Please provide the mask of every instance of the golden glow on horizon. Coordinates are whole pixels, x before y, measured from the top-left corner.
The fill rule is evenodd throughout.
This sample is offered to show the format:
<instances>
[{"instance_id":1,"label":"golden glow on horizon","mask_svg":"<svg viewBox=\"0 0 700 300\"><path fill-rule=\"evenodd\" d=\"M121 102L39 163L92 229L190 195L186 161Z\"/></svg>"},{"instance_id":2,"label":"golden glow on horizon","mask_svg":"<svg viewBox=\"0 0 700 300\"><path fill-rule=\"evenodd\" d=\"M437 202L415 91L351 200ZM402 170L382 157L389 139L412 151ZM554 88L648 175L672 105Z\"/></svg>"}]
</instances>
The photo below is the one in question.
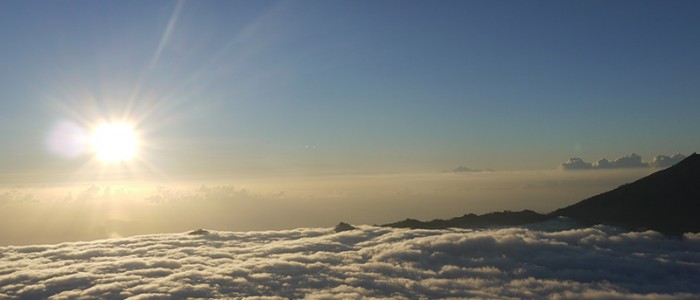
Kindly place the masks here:
<instances>
[{"instance_id":1,"label":"golden glow on horizon","mask_svg":"<svg viewBox=\"0 0 700 300\"><path fill-rule=\"evenodd\" d=\"M136 154L139 143L138 136L134 130L133 126L127 123L108 123L97 126L94 130L90 139L91 146L98 160L104 163L113 163L131 160Z\"/></svg>"}]
</instances>

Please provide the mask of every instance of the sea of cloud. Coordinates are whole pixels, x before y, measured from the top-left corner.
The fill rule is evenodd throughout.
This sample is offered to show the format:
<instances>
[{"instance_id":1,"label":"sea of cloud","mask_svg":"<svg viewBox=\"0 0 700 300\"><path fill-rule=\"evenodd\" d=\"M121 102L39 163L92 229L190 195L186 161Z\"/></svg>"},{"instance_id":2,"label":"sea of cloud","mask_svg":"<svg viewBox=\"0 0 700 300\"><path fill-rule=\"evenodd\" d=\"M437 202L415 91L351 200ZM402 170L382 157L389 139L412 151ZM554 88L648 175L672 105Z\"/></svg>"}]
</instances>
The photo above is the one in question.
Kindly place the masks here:
<instances>
[{"instance_id":1,"label":"sea of cloud","mask_svg":"<svg viewBox=\"0 0 700 300\"><path fill-rule=\"evenodd\" d=\"M700 295L700 234L687 234L681 238L668 238L656 232L630 232L607 226L576 228L561 219L529 227L476 230L453 229L445 230L415 230L362 226L355 230L336 233L331 228L308 228L280 231L234 232L210 231L205 234L165 234L50 245L12 246L0 247L0 298L97 299L125 299L216 298L322 298L327 299L390 298L568 298L697 299Z\"/></svg>"}]
</instances>

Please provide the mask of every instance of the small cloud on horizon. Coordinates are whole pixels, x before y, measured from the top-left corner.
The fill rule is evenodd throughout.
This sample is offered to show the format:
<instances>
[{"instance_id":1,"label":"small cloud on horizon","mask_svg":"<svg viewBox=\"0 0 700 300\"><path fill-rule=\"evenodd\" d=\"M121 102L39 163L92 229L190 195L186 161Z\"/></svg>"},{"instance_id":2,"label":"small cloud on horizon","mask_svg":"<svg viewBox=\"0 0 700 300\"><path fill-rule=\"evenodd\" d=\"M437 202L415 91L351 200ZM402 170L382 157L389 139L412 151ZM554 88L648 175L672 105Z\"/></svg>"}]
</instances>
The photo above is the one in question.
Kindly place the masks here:
<instances>
[{"instance_id":1,"label":"small cloud on horizon","mask_svg":"<svg viewBox=\"0 0 700 300\"><path fill-rule=\"evenodd\" d=\"M608 169L637 168L664 168L669 167L677 163L686 158L686 156L682 154L676 154L671 157L664 155L658 155L653 157L651 161L647 162L642 161L642 157L634 153L615 159L611 161L605 158L603 158L593 163L589 163L578 157L571 158L567 161L559 165L559 169L567 171L572 170Z\"/></svg>"},{"instance_id":2,"label":"small cloud on horizon","mask_svg":"<svg viewBox=\"0 0 700 300\"><path fill-rule=\"evenodd\" d=\"M453 169L445 172L456 173L470 173L489 172L494 172L494 170L490 169L474 169L467 167L463 166L459 166L459 167Z\"/></svg>"}]
</instances>

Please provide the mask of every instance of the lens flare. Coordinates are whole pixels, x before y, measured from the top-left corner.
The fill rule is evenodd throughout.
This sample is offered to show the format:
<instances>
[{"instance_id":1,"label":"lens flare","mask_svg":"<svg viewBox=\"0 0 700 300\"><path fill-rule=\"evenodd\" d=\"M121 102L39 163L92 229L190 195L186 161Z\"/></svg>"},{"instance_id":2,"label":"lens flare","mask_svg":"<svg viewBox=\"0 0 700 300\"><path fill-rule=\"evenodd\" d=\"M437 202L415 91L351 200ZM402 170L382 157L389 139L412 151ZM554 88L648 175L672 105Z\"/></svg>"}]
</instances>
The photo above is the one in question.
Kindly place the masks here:
<instances>
[{"instance_id":1,"label":"lens flare","mask_svg":"<svg viewBox=\"0 0 700 300\"><path fill-rule=\"evenodd\" d=\"M86 134L83 128L72 122L68 121L62 121L54 127L50 133L47 141L49 149L51 152L65 158L75 158L86 152L88 145Z\"/></svg>"}]
</instances>

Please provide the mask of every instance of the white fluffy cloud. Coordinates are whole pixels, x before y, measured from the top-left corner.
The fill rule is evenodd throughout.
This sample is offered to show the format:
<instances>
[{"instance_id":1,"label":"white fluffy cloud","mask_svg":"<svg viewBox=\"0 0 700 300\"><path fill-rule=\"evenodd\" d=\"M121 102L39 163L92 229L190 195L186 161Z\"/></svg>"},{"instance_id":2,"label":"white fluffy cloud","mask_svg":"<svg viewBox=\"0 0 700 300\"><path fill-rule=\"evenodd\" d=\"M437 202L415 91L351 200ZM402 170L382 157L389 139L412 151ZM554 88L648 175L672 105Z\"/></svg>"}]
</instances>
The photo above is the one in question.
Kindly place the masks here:
<instances>
[{"instance_id":1,"label":"white fluffy cloud","mask_svg":"<svg viewBox=\"0 0 700 300\"><path fill-rule=\"evenodd\" d=\"M646 167L663 168L669 167L683 160L686 156L681 154L677 154L672 157L670 157L663 155L659 155L655 157L649 162L643 162L642 157L633 153L632 154L621 157L611 161L605 158L603 158L593 163L589 163L580 158L572 158L560 165L560 169L565 170L605 169L634 168L642 168Z\"/></svg>"},{"instance_id":2,"label":"white fluffy cloud","mask_svg":"<svg viewBox=\"0 0 700 300\"><path fill-rule=\"evenodd\" d=\"M652 167L658 168L662 168L669 167L677 163L686 158L686 156L682 154L676 154L671 157L664 155L659 155L655 156L649 164Z\"/></svg>"},{"instance_id":3,"label":"white fluffy cloud","mask_svg":"<svg viewBox=\"0 0 700 300\"><path fill-rule=\"evenodd\" d=\"M0 298L158 299L195 297L210 298L234 297L349 299L365 297L426 298L584 298L689 299L700 297L700 234L688 234L682 239L669 239L656 232L627 232L611 227L574 228L560 219L532 227L483 230L411 230L362 226L357 230L335 233L330 228L310 228L284 231L240 232L211 231L202 235L176 234L149 235L99 241L65 243L54 245L12 246L0 248Z\"/></svg>"},{"instance_id":4,"label":"white fluffy cloud","mask_svg":"<svg viewBox=\"0 0 700 300\"><path fill-rule=\"evenodd\" d=\"M648 167L648 164L644 163L639 155L632 153L632 154L618 158L612 161L608 161L608 160L604 158L596 162L593 166L595 168L629 168Z\"/></svg>"},{"instance_id":5,"label":"white fluffy cloud","mask_svg":"<svg viewBox=\"0 0 700 300\"><path fill-rule=\"evenodd\" d=\"M567 161L561 164L560 168L564 170L580 170L591 169L593 164L583 161L583 159L575 157L576 158L571 158Z\"/></svg>"}]
</instances>

